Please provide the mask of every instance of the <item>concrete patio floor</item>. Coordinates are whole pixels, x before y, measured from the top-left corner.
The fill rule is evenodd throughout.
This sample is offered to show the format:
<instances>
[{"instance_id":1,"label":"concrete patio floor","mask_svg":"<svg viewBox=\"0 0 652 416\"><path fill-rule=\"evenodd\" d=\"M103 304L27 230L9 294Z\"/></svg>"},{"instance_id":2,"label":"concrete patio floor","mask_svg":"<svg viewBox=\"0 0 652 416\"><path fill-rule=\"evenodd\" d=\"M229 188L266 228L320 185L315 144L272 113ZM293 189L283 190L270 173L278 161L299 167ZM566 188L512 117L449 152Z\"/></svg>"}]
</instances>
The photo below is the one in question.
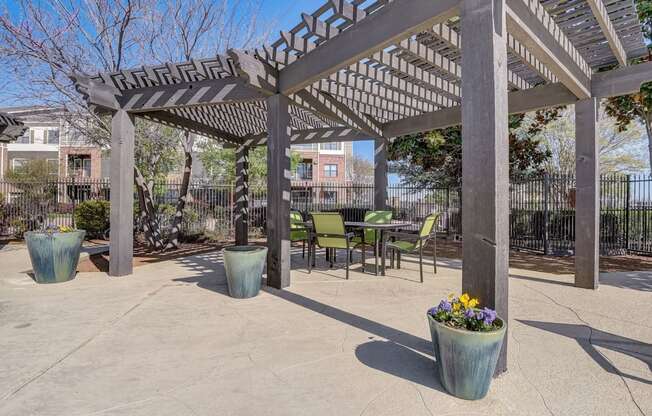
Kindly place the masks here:
<instances>
[{"instance_id":1,"label":"concrete patio floor","mask_svg":"<svg viewBox=\"0 0 652 416\"><path fill-rule=\"evenodd\" d=\"M38 286L23 272L29 269L29 259L19 258L16 251L0 254L0 415L505 415L652 415L652 272L604 273L598 292L573 288L572 277L512 269L510 296L509 372L494 381L487 399L475 402L460 401L444 392L435 375L425 311L442 297L461 288L460 261L442 259L436 277L427 266L425 284L418 283L417 264L407 259L402 270L390 270L386 278L355 272L345 282L343 270L320 269L308 276L300 255L294 257L293 285L286 291L268 289L252 300L229 299L219 253L215 252L138 267L132 277L112 279L101 273L80 273L72 283Z\"/></svg>"}]
</instances>

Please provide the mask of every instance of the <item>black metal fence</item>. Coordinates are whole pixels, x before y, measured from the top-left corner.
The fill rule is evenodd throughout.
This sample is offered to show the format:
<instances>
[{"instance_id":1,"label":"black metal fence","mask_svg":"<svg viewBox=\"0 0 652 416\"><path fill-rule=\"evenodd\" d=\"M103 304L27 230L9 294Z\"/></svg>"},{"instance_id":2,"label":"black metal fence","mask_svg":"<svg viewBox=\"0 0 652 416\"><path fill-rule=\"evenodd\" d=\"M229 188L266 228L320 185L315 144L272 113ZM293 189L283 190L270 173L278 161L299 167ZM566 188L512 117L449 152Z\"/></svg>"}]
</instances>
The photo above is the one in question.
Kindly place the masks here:
<instances>
[{"instance_id":1,"label":"black metal fence","mask_svg":"<svg viewBox=\"0 0 652 416\"><path fill-rule=\"evenodd\" d=\"M513 179L510 185L510 237L511 247L556 255L572 254L574 249L575 227L575 178L568 176L544 175L536 178ZM74 210L79 203L91 199L108 199L110 195L110 183L103 180L58 179L45 182L18 182L0 181L0 235L19 234L26 230L37 228L43 224L74 225ZM652 176L609 175L601 177L600 218L601 250L604 254L632 253L652 255ZM429 213L438 212L442 214L437 230L452 236L461 234L461 195L458 189L427 189L391 185L388 189L388 201L396 219L412 222L416 227ZM235 194L234 186L229 184L217 185L193 182L190 187L190 198L187 204L182 227L183 234L207 234L219 239L231 238L234 232ZM340 211L348 220L363 220L365 211L373 208L374 188L369 184L305 183L292 183L291 208L307 213L313 211ZM154 184L154 195L163 229L170 225L181 184L174 181ZM265 186L251 186L249 197L250 230L255 235L264 235L267 202Z\"/></svg>"}]
</instances>

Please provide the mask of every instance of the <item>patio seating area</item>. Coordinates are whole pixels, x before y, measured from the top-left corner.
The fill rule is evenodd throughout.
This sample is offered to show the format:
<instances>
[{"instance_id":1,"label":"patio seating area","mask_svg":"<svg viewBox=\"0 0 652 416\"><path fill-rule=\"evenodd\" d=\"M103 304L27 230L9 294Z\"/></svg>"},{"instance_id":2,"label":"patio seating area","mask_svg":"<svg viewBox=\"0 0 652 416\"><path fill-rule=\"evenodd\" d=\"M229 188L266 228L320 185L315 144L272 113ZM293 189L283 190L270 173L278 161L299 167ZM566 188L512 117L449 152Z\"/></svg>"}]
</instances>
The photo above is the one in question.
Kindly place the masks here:
<instances>
[{"instance_id":1,"label":"patio seating area","mask_svg":"<svg viewBox=\"0 0 652 416\"><path fill-rule=\"evenodd\" d=\"M99 73L71 66L66 75L88 111L105 125L110 150L107 272L75 272L86 230L61 226L25 233L27 248L0 251L0 415L556 415L644 415L652 413L652 332L650 300L652 271L601 272L601 137L599 121L602 101L638 93L652 78L652 62L632 0L565 2L542 0L328 0L271 43L174 60L156 59L154 65L116 66ZM139 193L138 205L144 223L134 226L134 183L144 184L136 164L139 129L137 118L208 139L233 152L233 204L216 210L232 217L233 231L213 240L215 247L234 237L236 247L174 254L190 193L178 196L170 244L147 241L160 258L149 264L134 256L141 230L145 240L161 232L151 191ZM510 230L515 214L510 208L510 116L561 107L574 106L575 179L568 192L567 239L573 239L573 263L547 256L549 271L530 269L521 255L510 259ZM402 138L425 139L430 132L460 125L460 166L444 179L457 187L459 232L447 234L465 248L432 252L442 211L432 207L408 220L390 202L391 146ZM292 145L373 141L373 175L357 182L373 182L373 203L366 204L364 222L348 221L340 213L308 212L293 215ZM255 164L250 162L250 151L265 146L265 201L251 199ZM26 126L0 114L0 141L15 140ZM254 207L264 208L264 241L249 241ZM548 241L548 191L541 200L525 198L527 205L544 204L542 241ZM629 207L608 217L629 228ZM183 182L188 185L193 159L187 155ZM185 154L193 153L193 144L184 144Z\"/></svg>"},{"instance_id":2,"label":"patio seating area","mask_svg":"<svg viewBox=\"0 0 652 416\"><path fill-rule=\"evenodd\" d=\"M267 287L259 296L248 300L231 299L226 292L224 269L219 251L139 266L129 278L108 279L105 273L80 273L75 280L64 284L39 286L26 274L30 261L15 250L0 253L0 262L8 269L0 278L1 307L0 346L4 356L0 363L0 415L86 415L206 415L225 414L310 415L358 414L365 415L638 415L652 413L652 329L646 320L632 321L630 311L648 311L652 272L602 273L600 290L588 291L573 287L573 277L511 268L508 372L494 380L488 398L475 402L462 401L444 392L436 377L425 312L442 297L461 290L461 261L440 257L436 276L426 272L424 284L419 283L418 256L404 255L401 272L390 268L384 278L360 272L360 253L356 251L348 282L340 259L338 266L330 270L321 250L314 271L308 276L299 245L293 248L292 287L282 290ZM429 256L424 257L425 266L432 266Z\"/></svg>"}]
</instances>

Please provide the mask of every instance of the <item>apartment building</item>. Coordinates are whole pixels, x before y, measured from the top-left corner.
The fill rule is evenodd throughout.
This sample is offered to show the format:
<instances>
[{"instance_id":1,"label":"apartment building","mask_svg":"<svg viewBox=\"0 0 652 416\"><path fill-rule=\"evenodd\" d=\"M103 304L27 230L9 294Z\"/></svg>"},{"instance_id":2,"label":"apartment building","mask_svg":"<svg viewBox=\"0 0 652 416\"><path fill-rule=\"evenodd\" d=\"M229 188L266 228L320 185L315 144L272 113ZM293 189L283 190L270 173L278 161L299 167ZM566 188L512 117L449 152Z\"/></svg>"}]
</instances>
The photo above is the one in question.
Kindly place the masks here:
<instances>
[{"instance_id":1,"label":"apartment building","mask_svg":"<svg viewBox=\"0 0 652 416\"><path fill-rule=\"evenodd\" d=\"M300 155L302 159L298 166L294 177L294 181L319 183L343 183L347 182L347 163L350 159L352 154L352 142L334 142L332 143L310 144L292 145L292 151Z\"/></svg>"},{"instance_id":2,"label":"apartment building","mask_svg":"<svg viewBox=\"0 0 652 416\"><path fill-rule=\"evenodd\" d=\"M0 110L22 121L28 128L24 134L15 141L6 145L1 151L0 178L4 176L9 170L18 168L32 160L45 160L52 176L99 179L104 176L102 167L105 162L102 156L102 149L98 146L91 144L78 132L67 124L65 120L66 110L62 108L36 106L4 108Z\"/></svg>"},{"instance_id":3,"label":"apartment building","mask_svg":"<svg viewBox=\"0 0 652 416\"><path fill-rule=\"evenodd\" d=\"M347 165L352 156L352 142L334 142L328 143L292 145L292 151L301 155L301 161L298 165L293 178L293 189L292 197L295 203L300 203L313 199L318 199L330 204L337 204L339 200L343 198L346 191L343 187L339 189L339 185L344 185L350 181L347 175Z\"/></svg>"}]
</instances>

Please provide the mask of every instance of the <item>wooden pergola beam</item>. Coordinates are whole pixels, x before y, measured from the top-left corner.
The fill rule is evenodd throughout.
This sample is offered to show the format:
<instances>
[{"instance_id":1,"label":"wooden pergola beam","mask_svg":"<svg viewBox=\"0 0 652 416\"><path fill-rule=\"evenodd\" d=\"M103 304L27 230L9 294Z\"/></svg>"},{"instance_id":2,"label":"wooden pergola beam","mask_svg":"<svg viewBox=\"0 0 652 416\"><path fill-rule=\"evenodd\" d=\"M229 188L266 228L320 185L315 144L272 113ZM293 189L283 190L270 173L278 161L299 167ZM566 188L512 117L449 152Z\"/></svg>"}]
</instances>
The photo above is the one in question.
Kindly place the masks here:
<instances>
[{"instance_id":1,"label":"wooden pergola beam","mask_svg":"<svg viewBox=\"0 0 652 416\"><path fill-rule=\"evenodd\" d=\"M348 142L366 140L370 140L370 136L362 132L346 127L335 127L333 128L323 128L300 130L292 130L290 137L291 144L305 144L320 143L343 142ZM267 144L267 133L262 133L258 135L248 137L244 137L240 139L245 146L252 147L263 146ZM238 146L230 145L226 144L224 148L234 148Z\"/></svg>"},{"instance_id":2,"label":"wooden pergola beam","mask_svg":"<svg viewBox=\"0 0 652 416\"><path fill-rule=\"evenodd\" d=\"M591 69L570 41L543 7L538 0L506 0L507 30L553 72L563 84L579 98L582 99L590 97L591 93L590 87Z\"/></svg>"},{"instance_id":3,"label":"wooden pergola beam","mask_svg":"<svg viewBox=\"0 0 652 416\"><path fill-rule=\"evenodd\" d=\"M560 83L541 86L527 90L513 91L508 94L508 114L518 114L561 105L574 104L578 98ZM414 117L410 117L387 123L383 127L384 137L396 137L424 132L453 126L461 124L461 107L452 107Z\"/></svg>"},{"instance_id":4,"label":"wooden pergola beam","mask_svg":"<svg viewBox=\"0 0 652 416\"><path fill-rule=\"evenodd\" d=\"M213 138L220 141L236 145L241 144L241 139L231 133L188 119L167 111L158 111L154 112L142 113L141 117L167 125L175 127L197 134Z\"/></svg>"},{"instance_id":5,"label":"wooden pergola beam","mask_svg":"<svg viewBox=\"0 0 652 416\"><path fill-rule=\"evenodd\" d=\"M591 88L593 97L605 98L633 94L639 92L642 84L652 81L652 61L651 61L609 71L602 72L594 74L592 79Z\"/></svg>"},{"instance_id":6,"label":"wooden pergola beam","mask_svg":"<svg viewBox=\"0 0 652 416\"><path fill-rule=\"evenodd\" d=\"M184 107L211 105L240 102L246 102L254 100L263 100L269 95L258 89L252 88L244 79L235 77L177 84L156 86L123 91L116 97L121 108L133 113Z\"/></svg>"},{"instance_id":7,"label":"wooden pergola beam","mask_svg":"<svg viewBox=\"0 0 652 416\"><path fill-rule=\"evenodd\" d=\"M625 66L627 65L627 55L618 35L612 23L607 9L603 1L604 0L587 0L595 18L599 25L614 55L620 64L620 65Z\"/></svg>"},{"instance_id":8,"label":"wooden pergola beam","mask_svg":"<svg viewBox=\"0 0 652 416\"><path fill-rule=\"evenodd\" d=\"M290 64L281 70L279 76L279 91L285 95L294 93L339 70L413 34L418 32L431 25L445 20L457 14L459 0L396 0L361 20L350 28L312 51L305 53L303 57Z\"/></svg>"},{"instance_id":9,"label":"wooden pergola beam","mask_svg":"<svg viewBox=\"0 0 652 416\"><path fill-rule=\"evenodd\" d=\"M0 113L0 142L9 142L14 140L23 135L28 128L20 121L16 119L10 115L5 113Z\"/></svg>"},{"instance_id":10,"label":"wooden pergola beam","mask_svg":"<svg viewBox=\"0 0 652 416\"><path fill-rule=\"evenodd\" d=\"M423 86L423 90L429 89L436 94L449 95L450 99L459 102L459 90L456 86L438 78L403 60L378 52L368 59L364 65L359 62L349 66L347 71L338 71L312 85L319 89L325 90L334 95L341 91L333 92L330 84L324 84L327 79L352 89L357 93L375 95L374 100L383 103L383 108L388 109L386 101L398 100L397 104L411 106L420 111L432 111L423 108L433 104L422 93L418 98L414 97L408 98L403 91L411 89L408 85L401 89L389 89L392 85L384 85L385 82L390 81L389 77L369 77L369 71L363 71L365 78L370 78L366 80L359 76L358 71L364 67L369 67L371 63L378 62L380 65L390 67L396 71L402 72L413 81L402 78L404 84L410 83L414 85L418 84ZM281 32L281 36L288 48L301 53L317 49L317 44L304 38L288 32ZM317 32L313 34L325 40L340 32L337 28L311 16L307 15L302 17L308 26L317 28ZM369 98L361 100L369 102ZM383 71L386 75L388 71Z\"/></svg>"}]
</instances>

